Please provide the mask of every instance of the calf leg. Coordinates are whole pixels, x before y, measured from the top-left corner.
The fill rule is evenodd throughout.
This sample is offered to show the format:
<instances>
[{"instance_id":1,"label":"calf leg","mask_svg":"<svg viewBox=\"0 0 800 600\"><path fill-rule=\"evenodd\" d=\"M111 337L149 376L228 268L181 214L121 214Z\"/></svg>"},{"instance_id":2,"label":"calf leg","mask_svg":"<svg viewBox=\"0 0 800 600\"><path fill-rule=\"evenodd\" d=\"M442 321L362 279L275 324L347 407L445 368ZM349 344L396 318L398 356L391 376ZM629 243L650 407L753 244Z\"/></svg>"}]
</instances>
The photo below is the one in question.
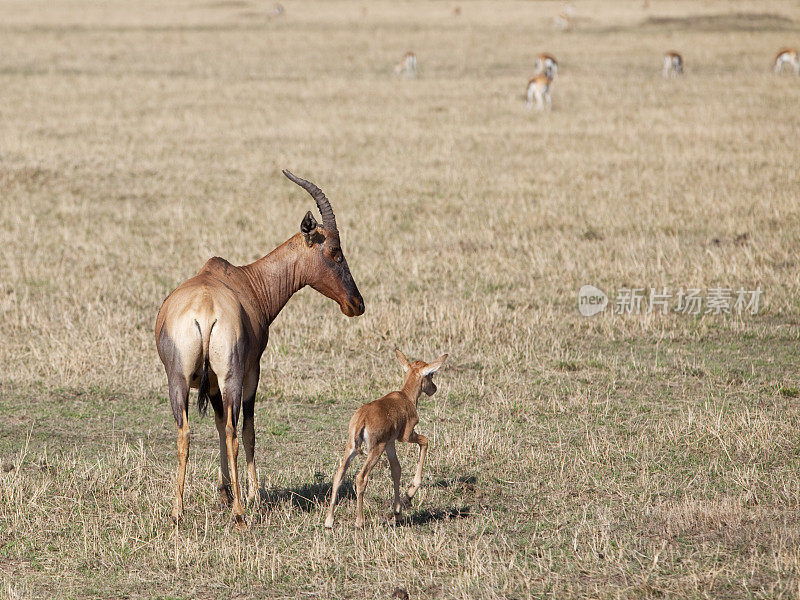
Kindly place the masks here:
<instances>
[{"instance_id":1,"label":"calf leg","mask_svg":"<svg viewBox=\"0 0 800 600\"><path fill-rule=\"evenodd\" d=\"M338 491L348 468L353 458L358 454L358 450L348 442L344 457L333 478L330 504L327 513L325 524L325 528L332 528L334 521L334 512L337 501Z\"/></svg>"},{"instance_id":2,"label":"calf leg","mask_svg":"<svg viewBox=\"0 0 800 600\"><path fill-rule=\"evenodd\" d=\"M363 498L366 487L368 477L384 450L386 444L377 444L369 450L364 466L357 476L356 479L357 505L356 527L360 528L364 528L363 502Z\"/></svg>"},{"instance_id":3,"label":"calf leg","mask_svg":"<svg viewBox=\"0 0 800 600\"><path fill-rule=\"evenodd\" d=\"M386 453L389 460L394 491L393 506L393 511L395 519L400 515L402 508L400 494L401 470L401 466L396 453L395 442L392 442L386 445Z\"/></svg>"},{"instance_id":4,"label":"calf leg","mask_svg":"<svg viewBox=\"0 0 800 600\"><path fill-rule=\"evenodd\" d=\"M409 442L418 444L420 449L418 462L412 483L407 490L403 501L408 504L419 489L422 479L422 470L426 457L428 446L428 439L424 436L420 435L413 431L412 434L409 438Z\"/></svg>"}]
</instances>

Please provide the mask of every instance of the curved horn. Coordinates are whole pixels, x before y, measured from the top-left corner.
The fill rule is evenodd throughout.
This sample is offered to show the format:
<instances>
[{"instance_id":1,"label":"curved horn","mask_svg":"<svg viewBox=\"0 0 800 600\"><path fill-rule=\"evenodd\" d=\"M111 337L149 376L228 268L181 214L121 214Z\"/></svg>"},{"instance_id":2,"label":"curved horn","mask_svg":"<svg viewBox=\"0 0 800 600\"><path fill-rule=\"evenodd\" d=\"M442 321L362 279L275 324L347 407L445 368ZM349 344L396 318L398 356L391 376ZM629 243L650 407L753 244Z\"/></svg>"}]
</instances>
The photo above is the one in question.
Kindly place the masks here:
<instances>
[{"instance_id":1,"label":"curved horn","mask_svg":"<svg viewBox=\"0 0 800 600\"><path fill-rule=\"evenodd\" d=\"M328 200L322 190L312 183L296 176L289 171L285 169L281 171L286 177L307 191L315 200L321 214L323 226L327 231L338 234L338 229L336 223L335 216Z\"/></svg>"}]
</instances>

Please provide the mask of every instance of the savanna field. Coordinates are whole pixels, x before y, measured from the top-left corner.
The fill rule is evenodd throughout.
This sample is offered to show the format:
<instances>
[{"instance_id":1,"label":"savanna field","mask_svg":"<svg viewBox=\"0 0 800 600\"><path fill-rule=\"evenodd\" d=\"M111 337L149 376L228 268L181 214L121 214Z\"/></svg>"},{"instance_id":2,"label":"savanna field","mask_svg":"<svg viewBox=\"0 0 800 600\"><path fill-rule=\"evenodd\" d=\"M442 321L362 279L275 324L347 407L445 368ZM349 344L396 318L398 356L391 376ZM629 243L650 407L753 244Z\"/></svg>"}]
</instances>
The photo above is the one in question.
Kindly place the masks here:
<instances>
[{"instance_id":1,"label":"savanna field","mask_svg":"<svg viewBox=\"0 0 800 600\"><path fill-rule=\"evenodd\" d=\"M771 63L779 47L800 45L800 6L793 2L575 1L570 32L555 28L560 2L421 1L407 2L285 2L283 15L263 1L0 1L0 598L388 598L400 587L412 598L795 598L800 596L800 255L800 76L772 74ZM285 167L321 186L333 204L349 266L367 305L363 317L346 318L335 303L307 287L294 297L272 325L254 412L260 499L247 507L248 530L232 528L229 509L217 508L218 440L212 416L199 417L192 396L185 516L176 529L169 518L176 478L176 429L152 330L163 298L214 255L245 265L296 233L312 199L279 173ZM343 451L349 417L358 406L401 386L394 347L428 362L447 351L435 396L421 398L419 431L432 441L420 491L397 527L386 525L392 489L385 459L373 472L366 496L366 529L357 531L351 467L331 533L322 529L330 482ZM763 290L757 314L686 314L674 310L681 288ZM526 111L524 93L537 54L546 50L560 61L550 112ZM608 308L592 318L579 314L578 290L589 283L609 294ZM617 291L645 287L642 311L615 315ZM669 81L661 77L663 52L683 52L686 75ZM392 67L408 49L418 54L418 78L395 77ZM673 294L668 314L646 311L650 287ZM418 449L399 444L404 486L411 480Z\"/></svg>"}]
</instances>

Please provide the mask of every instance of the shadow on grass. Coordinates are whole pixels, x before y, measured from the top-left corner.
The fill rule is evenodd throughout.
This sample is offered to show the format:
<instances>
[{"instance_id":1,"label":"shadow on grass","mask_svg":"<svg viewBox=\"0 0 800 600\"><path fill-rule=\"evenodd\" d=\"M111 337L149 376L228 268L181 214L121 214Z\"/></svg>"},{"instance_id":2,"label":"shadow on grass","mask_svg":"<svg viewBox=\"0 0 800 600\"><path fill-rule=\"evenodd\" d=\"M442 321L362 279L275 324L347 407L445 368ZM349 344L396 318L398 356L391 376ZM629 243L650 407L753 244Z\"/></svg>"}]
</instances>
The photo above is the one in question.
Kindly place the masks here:
<instances>
[{"instance_id":1,"label":"shadow on grass","mask_svg":"<svg viewBox=\"0 0 800 600\"><path fill-rule=\"evenodd\" d=\"M419 510L409 515L402 515L398 524L400 526L417 526L438 521L446 521L468 517L472 515L470 506L463 506L459 507L439 508Z\"/></svg>"},{"instance_id":2,"label":"shadow on grass","mask_svg":"<svg viewBox=\"0 0 800 600\"><path fill-rule=\"evenodd\" d=\"M266 511L286 503L305 512L311 512L317 510L329 500L332 486L321 473L316 473L313 482L305 483L292 487L267 489L262 487L259 492L259 510ZM418 526L433 522L464 518L472 515L470 506L453 507L418 510L412 513L402 515L397 526ZM434 487L451 487L459 486L472 487L478 480L469 474L447 479L441 479L433 483ZM352 478L344 480L340 488L337 500L337 505L345 499L351 500L357 497Z\"/></svg>"},{"instance_id":3,"label":"shadow on grass","mask_svg":"<svg viewBox=\"0 0 800 600\"><path fill-rule=\"evenodd\" d=\"M452 478L443 478L433 482L432 486L440 488L461 487L472 489L477 482L477 478L473 475L462 475Z\"/></svg>"},{"instance_id":4,"label":"shadow on grass","mask_svg":"<svg viewBox=\"0 0 800 600\"><path fill-rule=\"evenodd\" d=\"M259 509L268 510L274 507L288 502L291 506L306 512L310 512L318 509L320 505L324 505L329 500L332 484L326 481L322 473L316 473L314 482L301 484L293 487L266 489L262 487L259 491ZM340 487L337 504L344 498L353 499L356 495L352 480L345 480Z\"/></svg>"}]
</instances>

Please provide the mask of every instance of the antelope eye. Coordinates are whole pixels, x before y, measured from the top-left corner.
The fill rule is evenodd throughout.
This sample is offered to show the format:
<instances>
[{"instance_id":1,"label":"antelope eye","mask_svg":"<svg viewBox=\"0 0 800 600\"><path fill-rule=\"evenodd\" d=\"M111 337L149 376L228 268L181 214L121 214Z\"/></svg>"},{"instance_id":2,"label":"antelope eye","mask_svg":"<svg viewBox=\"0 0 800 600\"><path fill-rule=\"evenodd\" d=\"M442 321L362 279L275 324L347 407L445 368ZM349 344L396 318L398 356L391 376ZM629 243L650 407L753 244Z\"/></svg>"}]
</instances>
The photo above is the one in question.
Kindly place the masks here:
<instances>
[{"instance_id":1,"label":"antelope eye","mask_svg":"<svg viewBox=\"0 0 800 600\"><path fill-rule=\"evenodd\" d=\"M343 260L343 255L340 249L336 249L333 253L333 257L334 259L337 263L341 263Z\"/></svg>"}]
</instances>

